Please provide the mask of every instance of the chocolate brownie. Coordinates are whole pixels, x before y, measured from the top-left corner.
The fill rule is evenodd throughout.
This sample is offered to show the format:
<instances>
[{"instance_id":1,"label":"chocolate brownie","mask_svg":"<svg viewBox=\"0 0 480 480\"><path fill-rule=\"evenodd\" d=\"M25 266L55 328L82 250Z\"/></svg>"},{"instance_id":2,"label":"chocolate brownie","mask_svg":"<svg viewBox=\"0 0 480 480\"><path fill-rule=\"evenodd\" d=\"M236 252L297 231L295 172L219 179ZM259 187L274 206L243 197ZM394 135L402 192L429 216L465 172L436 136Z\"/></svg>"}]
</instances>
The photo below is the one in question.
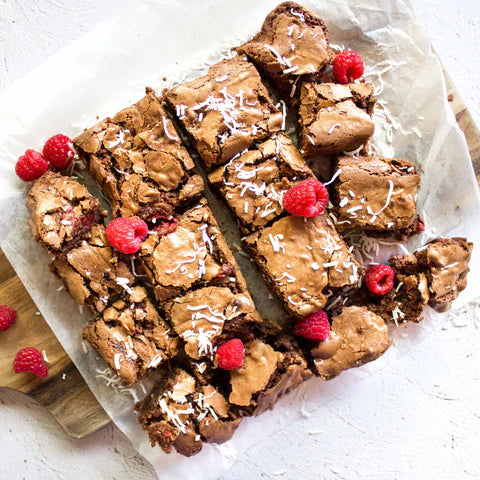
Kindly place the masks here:
<instances>
[{"instance_id":1,"label":"chocolate brownie","mask_svg":"<svg viewBox=\"0 0 480 480\"><path fill-rule=\"evenodd\" d=\"M452 302L458 297L459 293L467 287L467 274L469 271L469 263L473 247L473 243L469 242L464 238L454 237L452 238L439 238L432 241L423 248L418 250L415 254L419 265L424 270L427 277L430 294L430 299L429 304L438 311L444 311L450 307Z\"/></svg>"},{"instance_id":2,"label":"chocolate brownie","mask_svg":"<svg viewBox=\"0 0 480 480\"><path fill-rule=\"evenodd\" d=\"M339 375L342 371L365 364L378 358L388 349L391 344L388 333L388 329L383 319L365 307L352 306L345 308L337 315L332 318L331 331L329 338L318 343L311 351L316 369L316 373L324 380L329 380Z\"/></svg>"},{"instance_id":3,"label":"chocolate brownie","mask_svg":"<svg viewBox=\"0 0 480 480\"><path fill-rule=\"evenodd\" d=\"M57 255L51 264L51 271L63 281L66 289L77 303L85 305L93 312L103 312L108 304L118 296L131 292L134 284L134 278L128 266L110 246L107 241L104 225L96 225L91 228L89 235L79 246L70 250L64 255Z\"/></svg>"},{"instance_id":4,"label":"chocolate brownie","mask_svg":"<svg viewBox=\"0 0 480 480\"><path fill-rule=\"evenodd\" d=\"M414 164L407 160L395 158L391 159L361 156L357 158L349 156L343 156L338 159L337 166L338 176L333 186L334 194L332 201L334 205L333 213L336 218L336 229L341 232L348 230L384 230L396 231L408 228L413 223L416 209L416 195L420 182L420 177L417 173Z\"/></svg>"},{"instance_id":5,"label":"chocolate brownie","mask_svg":"<svg viewBox=\"0 0 480 480\"><path fill-rule=\"evenodd\" d=\"M149 370L153 370L166 361L176 355L178 348L178 337L170 332L168 326L148 297L146 290L141 285L135 285L127 295L115 302L104 310L101 315L92 320L83 331L83 338L90 343L112 369L128 384L132 384L141 379Z\"/></svg>"},{"instance_id":6,"label":"chocolate brownie","mask_svg":"<svg viewBox=\"0 0 480 480\"><path fill-rule=\"evenodd\" d=\"M299 182L314 175L308 167L289 137L284 134L275 134L263 143L244 153L228 163L225 167L221 167L211 173L208 178L211 183L217 187L235 216L239 220L244 233L249 233L263 227L283 213L282 199L285 192Z\"/></svg>"},{"instance_id":7,"label":"chocolate brownie","mask_svg":"<svg viewBox=\"0 0 480 480\"><path fill-rule=\"evenodd\" d=\"M208 168L226 162L255 142L263 139L280 129L282 124L282 114L275 106L253 65L239 57L222 61L210 67L207 74L203 77L175 87L165 94L167 100L191 136L200 155Z\"/></svg>"},{"instance_id":8,"label":"chocolate brownie","mask_svg":"<svg viewBox=\"0 0 480 480\"><path fill-rule=\"evenodd\" d=\"M152 446L158 444L166 453L170 453L174 449L179 453L186 456L191 456L200 452L203 446L203 441L210 443L222 443L230 439L241 421L239 417L232 413L224 397L212 385L201 385L190 375L184 370L177 368L171 371L164 367L161 373L161 377L144 400L135 404L135 410L139 412L138 421L149 436Z\"/></svg>"},{"instance_id":9,"label":"chocolate brownie","mask_svg":"<svg viewBox=\"0 0 480 480\"><path fill-rule=\"evenodd\" d=\"M320 83L304 82L301 88L299 112L299 129L301 149L307 157L324 154L333 154L348 151L352 151L365 144L374 133L375 125L371 118L375 101L373 94L373 85L364 83L344 85L329 83Z\"/></svg>"},{"instance_id":10,"label":"chocolate brownie","mask_svg":"<svg viewBox=\"0 0 480 480\"><path fill-rule=\"evenodd\" d=\"M300 82L317 77L331 61L331 55L329 49L329 34L326 24L321 18L305 8L293 2L286 2L279 5L268 14L259 33L253 38L236 49L237 53L247 55L262 73L266 74L273 85L278 88L285 98L293 97L300 89Z\"/></svg>"},{"instance_id":11,"label":"chocolate brownie","mask_svg":"<svg viewBox=\"0 0 480 480\"><path fill-rule=\"evenodd\" d=\"M139 253L140 262L154 288L157 299L163 302L192 288L209 285L224 285L230 287L235 291L241 291L246 290L245 282L236 262L208 206L203 200L199 205L186 212L172 223L169 227L170 232L152 231L142 244Z\"/></svg>"},{"instance_id":12,"label":"chocolate brownie","mask_svg":"<svg viewBox=\"0 0 480 480\"><path fill-rule=\"evenodd\" d=\"M266 280L284 304L285 308L296 317L301 317L325 307L328 296L345 288L356 286L362 273L362 268L355 259L351 251L353 247L349 248L335 229L331 220L325 213L312 218L306 218L289 215L278 220L261 231L253 233L245 238L245 245L255 258Z\"/></svg>"},{"instance_id":13,"label":"chocolate brownie","mask_svg":"<svg viewBox=\"0 0 480 480\"><path fill-rule=\"evenodd\" d=\"M184 208L200 196L203 190L203 182L200 176L194 172L194 164L189 154L182 144L180 138L161 103L152 90L147 88L146 96L135 104L119 112L112 118L106 118L73 140L81 157L112 202L114 216L138 216L147 220L158 217L169 218L177 208Z\"/></svg>"},{"instance_id":14,"label":"chocolate brownie","mask_svg":"<svg viewBox=\"0 0 480 480\"><path fill-rule=\"evenodd\" d=\"M90 195L85 187L73 179L51 171L48 171L34 183L28 194L26 204L30 214L29 225L32 236L51 254L61 254L79 245L88 235L91 227L103 222L103 218L107 213L101 208L97 199Z\"/></svg>"}]
</instances>

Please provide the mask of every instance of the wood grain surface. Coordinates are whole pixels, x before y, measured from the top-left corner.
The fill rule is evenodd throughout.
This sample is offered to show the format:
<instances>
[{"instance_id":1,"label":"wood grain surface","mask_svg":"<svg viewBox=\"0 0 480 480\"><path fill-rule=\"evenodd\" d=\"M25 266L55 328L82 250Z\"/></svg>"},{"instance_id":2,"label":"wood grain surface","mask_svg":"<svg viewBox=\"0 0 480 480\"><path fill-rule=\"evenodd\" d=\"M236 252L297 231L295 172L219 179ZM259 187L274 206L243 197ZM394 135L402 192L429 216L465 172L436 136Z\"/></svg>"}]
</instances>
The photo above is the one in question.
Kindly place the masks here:
<instances>
[{"instance_id":1,"label":"wood grain surface","mask_svg":"<svg viewBox=\"0 0 480 480\"><path fill-rule=\"evenodd\" d=\"M10 305L17 311L18 315L15 325L0 335L0 387L6 387L23 392L36 400L47 408L66 432L73 437L81 438L100 429L109 423L110 419L92 394L87 385L46 322L37 310L35 304L0 249L0 303ZM465 133L477 180L480 180L480 133L471 116L457 92L447 73L445 73L446 84L451 106L461 130ZM45 380L29 374L14 374L12 364L15 354L19 349L28 346L32 346L45 351L48 357L49 376Z\"/></svg>"}]
</instances>

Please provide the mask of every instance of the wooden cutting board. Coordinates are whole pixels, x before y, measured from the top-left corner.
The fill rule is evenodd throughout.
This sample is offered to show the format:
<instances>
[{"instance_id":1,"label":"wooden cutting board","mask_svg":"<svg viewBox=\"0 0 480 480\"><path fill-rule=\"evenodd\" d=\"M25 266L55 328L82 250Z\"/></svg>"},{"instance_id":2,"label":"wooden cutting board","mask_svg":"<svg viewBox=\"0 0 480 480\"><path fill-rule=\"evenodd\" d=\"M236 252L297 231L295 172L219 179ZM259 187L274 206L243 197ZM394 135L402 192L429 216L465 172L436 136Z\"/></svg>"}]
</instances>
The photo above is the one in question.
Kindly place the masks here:
<instances>
[{"instance_id":1,"label":"wooden cutting board","mask_svg":"<svg viewBox=\"0 0 480 480\"><path fill-rule=\"evenodd\" d=\"M0 332L0 387L6 387L23 392L36 400L48 409L67 433L76 438L81 438L100 429L109 423L110 419L95 398L80 374L42 316L38 314L36 306L0 249L0 304L9 304L17 311L18 315L15 325L5 332ZM460 127L466 136L477 179L480 175L480 133L447 74L445 74L450 103ZM29 374L14 374L12 364L15 354L19 349L28 346L32 346L45 351L49 360L49 375L47 379L41 379Z\"/></svg>"}]
</instances>

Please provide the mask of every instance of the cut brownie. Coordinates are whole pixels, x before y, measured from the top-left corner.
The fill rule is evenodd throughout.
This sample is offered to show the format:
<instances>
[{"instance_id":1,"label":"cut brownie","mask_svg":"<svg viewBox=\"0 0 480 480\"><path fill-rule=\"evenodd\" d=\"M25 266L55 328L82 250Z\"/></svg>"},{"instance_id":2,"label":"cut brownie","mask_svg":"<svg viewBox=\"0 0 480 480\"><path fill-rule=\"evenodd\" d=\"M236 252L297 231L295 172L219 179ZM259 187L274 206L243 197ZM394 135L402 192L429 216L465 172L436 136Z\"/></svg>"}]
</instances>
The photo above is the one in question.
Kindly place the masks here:
<instances>
[{"instance_id":1,"label":"cut brownie","mask_svg":"<svg viewBox=\"0 0 480 480\"><path fill-rule=\"evenodd\" d=\"M180 217L170 227L170 233L159 231L150 233L142 244L139 256L142 265L147 274L159 301L163 302L194 287L210 285L223 285L228 286L235 290L245 290L246 286L235 260L210 210L204 201Z\"/></svg>"},{"instance_id":2,"label":"cut brownie","mask_svg":"<svg viewBox=\"0 0 480 480\"><path fill-rule=\"evenodd\" d=\"M455 238L439 238L429 243L423 248L415 252L416 257L421 268L424 270L428 280L430 295L430 305L438 311L444 311L450 307L452 302L457 298L459 293L467 287L467 276L473 243L469 242L464 238L453 237Z\"/></svg>"},{"instance_id":3,"label":"cut brownie","mask_svg":"<svg viewBox=\"0 0 480 480\"><path fill-rule=\"evenodd\" d=\"M337 168L339 174L334 185L334 196L332 200L335 205L333 212L336 218L336 228L341 232L347 230L391 230L395 231L408 228L413 223L416 209L416 195L420 182L420 177L417 173L414 165L410 161L402 159L389 159L374 157L359 157L343 156L338 159Z\"/></svg>"},{"instance_id":4,"label":"cut brownie","mask_svg":"<svg viewBox=\"0 0 480 480\"><path fill-rule=\"evenodd\" d=\"M126 293L131 293L134 282L134 278L126 264L108 244L104 225L95 225L90 231L88 238L83 241L80 246L68 251L65 255L57 256L51 264L51 271L64 282L65 287L75 301L81 305L85 305L93 312L102 312L111 301L116 297Z\"/></svg>"},{"instance_id":5,"label":"cut brownie","mask_svg":"<svg viewBox=\"0 0 480 480\"><path fill-rule=\"evenodd\" d=\"M352 151L365 144L374 133L375 125L370 116L373 111L375 100L373 96L373 85L363 83L344 85L329 83L318 83L304 82L301 89L299 112L299 122L300 144L306 156L339 153L345 151Z\"/></svg>"},{"instance_id":6,"label":"cut brownie","mask_svg":"<svg viewBox=\"0 0 480 480\"><path fill-rule=\"evenodd\" d=\"M344 370L360 366L378 358L388 349L391 344L388 333L388 329L383 319L365 307L352 306L344 308L341 312L332 319L331 332L330 336L327 340L321 341L311 350L317 373L323 380L329 380L337 376Z\"/></svg>"},{"instance_id":7,"label":"cut brownie","mask_svg":"<svg viewBox=\"0 0 480 480\"><path fill-rule=\"evenodd\" d=\"M273 103L254 66L239 57L222 61L210 67L207 75L188 83L177 86L166 93L166 99L176 111L177 115L191 136L199 153L207 167L223 164L247 148L254 142L265 138L274 132L280 130L283 116Z\"/></svg>"},{"instance_id":8,"label":"cut brownie","mask_svg":"<svg viewBox=\"0 0 480 480\"><path fill-rule=\"evenodd\" d=\"M327 215L321 214L312 218L289 216L283 217L261 231L253 233L246 237L245 244L255 258L263 272L265 279L283 302L287 310L295 316L300 317L311 313L324 307L328 296L346 287L356 286L360 278L362 269L348 247L335 229L333 223Z\"/></svg>"},{"instance_id":9,"label":"cut brownie","mask_svg":"<svg viewBox=\"0 0 480 480\"><path fill-rule=\"evenodd\" d=\"M103 222L103 217L107 214L101 208L97 199L90 195L85 187L74 180L53 171L48 171L35 182L28 194L26 205L30 212L29 225L32 236L51 254L61 254L79 245L88 235L91 227Z\"/></svg>"},{"instance_id":10,"label":"cut brownie","mask_svg":"<svg viewBox=\"0 0 480 480\"><path fill-rule=\"evenodd\" d=\"M264 226L283 213L282 199L285 192L297 183L314 175L308 167L289 137L284 134L275 134L265 142L248 151L231 161L224 167L220 167L209 175L209 181L216 186L240 223L244 233L249 233Z\"/></svg>"},{"instance_id":11,"label":"cut brownie","mask_svg":"<svg viewBox=\"0 0 480 480\"><path fill-rule=\"evenodd\" d=\"M147 293L143 287L136 285L123 299L119 299L103 311L101 315L91 321L83 331L83 338L90 343L112 369L128 384L132 384L143 377L148 370L153 370L165 361L176 355L178 346L178 337L169 333L169 329L166 323L159 315L155 307L149 299Z\"/></svg>"},{"instance_id":12,"label":"cut brownie","mask_svg":"<svg viewBox=\"0 0 480 480\"><path fill-rule=\"evenodd\" d=\"M268 77L274 86L278 88L285 98L293 97L300 89L298 82L317 77L330 62L331 56L329 50L329 35L327 27L322 19L305 8L293 2L286 2L277 6L266 18L259 33L251 40L236 49L238 53L247 55L257 67L261 71Z\"/></svg>"},{"instance_id":13,"label":"cut brownie","mask_svg":"<svg viewBox=\"0 0 480 480\"><path fill-rule=\"evenodd\" d=\"M201 385L185 371L179 368L170 371L164 368L160 379L144 400L136 404L135 408L139 413L138 420L144 430L147 431L152 445L158 444L166 453L170 453L173 448L179 453L186 456L191 456L199 453L203 446L203 441L211 443L222 443L230 439L242 419L232 413L224 397L213 387L209 385Z\"/></svg>"},{"instance_id":14,"label":"cut brownie","mask_svg":"<svg viewBox=\"0 0 480 480\"><path fill-rule=\"evenodd\" d=\"M113 118L107 118L86 131L75 139L74 143L81 157L112 202L114 216L131 216L136 215L147 220L154 218L169 218L177 207L183 208L200 196L203 190L203 182L200 176L194 173L194 164L186 149L182 145L180 138L161 103L152 90L147 88L146 96L137 103L117 113Z\"/></svg>"}]
</instances>

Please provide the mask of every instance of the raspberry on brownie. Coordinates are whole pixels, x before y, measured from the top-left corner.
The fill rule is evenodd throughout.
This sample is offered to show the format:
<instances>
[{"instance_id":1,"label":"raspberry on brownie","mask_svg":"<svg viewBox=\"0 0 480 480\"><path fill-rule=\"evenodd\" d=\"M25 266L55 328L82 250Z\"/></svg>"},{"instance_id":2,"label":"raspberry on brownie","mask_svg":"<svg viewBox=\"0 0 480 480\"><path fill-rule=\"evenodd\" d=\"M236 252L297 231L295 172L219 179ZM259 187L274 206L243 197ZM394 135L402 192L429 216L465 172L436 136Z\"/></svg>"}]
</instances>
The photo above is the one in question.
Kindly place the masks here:
<instances>
[{"instance_id":1,"label":"raspberry on brownie","mask_svg":"<svg viewBox=\"0 0 480 480\"><path fill-rule=\"evenodd\" d=\"M139 256L141 266L148 276L158 300L163 302L191 288L209 285L222 285L229 286L235 289L237 284L241 284L241 290L246 289L243 277L225 240L211 211L204 200L196 206L179 217L169 233L164 233L163 229L151 232L141 245Z\"/></svg>"},{"instance_id":2,"label":"raspberry on brownie","mask_svg":"<svg viewBox=\"0 0 480 480\"><path fill-rule=\"evenodd\" d=\"M257 71L253 65L239 57L222 61L210 67L205 76L184 84L176 86L165 94L167 101L176 112L177 116L191 136L200 155L208 168L225 163L254 143L281 129L282 121L282 114L275 106Z\"/></svg>"},{"instance_id":3,"label":"raspberry on brownie","mask_svg":"<svg viewBox=\"0 0 480 480\"><path fill-rule=\"evenodd\" d=\"M151 89L147 88L145 97L135 104L119 112L112 118L106 118L73 140L81 158L105 191L112 203L115 216L138 216L145 220L157 218L169 218L177 208L182 210L192 204L203 192L203 182L200 176L194 172L193 161L182 143L160 100Z\"/></svg>"},{"instance_id":4,"label":"raspberry on brownie","mask_svg":"<svg viewBox=\"0 0 480 480\"><path fill-rule=\"evenodd\" d=\"M222 196L239 221L243 232L248 233L259 229L278 217L283 213L282 199L285 192L301 181L314 176L289 137L284 134L275 134L266 141L242 154L223 167L218 168L209 175L208 179L220 192Z\"/></svg>"},{"instance_id":5,"label":"raspberry on brownie","mask_svg":"<svg viewBox=\"0 0 480 480\"><path fill-rule=\"evenodd\" d=\"M152 445L158 444L167 454L174 449L179 453L186 456L192 456L200 452L203 447L203 442L220 444L230 439L241 421L240 417L233 413L224 396L211 385L202 385L184 370L178 367L173 369L167 368L160 369L160 379L156 381L152 390L143 401L137 403L134 408L138 413L138 421L144 430L147 431Z\"/></svg>"},{"instance_id":6,"label":"raspberry on brownie","mask_svg":"<svg viewBox=\"0 0 480 480\"><path fill-rule=\"evenodd\" d=\"M106 213L101 207L97 199L90 195L87 189L76 181L60 174L49 171L36 181L29 192L26 204L30 212L29 225L32 236L50 253L55 255L64 253L77 246L87 237L92 226L102 223Z\"/></svg>"},{"instance_id":7,"label":"raspberry on brownie","mask_svg":"<svg viewBox=\"0 0 480 480\"><path fill-rule=\"evenodd\" d=\"M416 210L416 196L420 181L420 177L413 163L407 160L396 158L390 159L375 157L360 156L356 157L348 156L340 156L337 162L337 168L338 176L333 185L334 194L332 201L334 205L332 212L336 219L336 227L338 231L361 230L396 231L408 229L414 222Z\"/></svg>"},{"instance_id":8,"label":"raspberry on brownie","mask_svg":"<svg viewBox=\"0 0 480 480\"><path fill-rule=\"evenodd\" d=\"M373 85L364 83L342 85L330 83L318 83L304 82L301 88L299 112L299 131L301 148L307 157L318 155L339 153L345 151L352 151L365 144L374 133L375 125L371 117L376 99L373 96Z\"/></svg>"},{"instance_id":9,"label":"raspberry on brownie","mask_svg":"<svg viewBox=\"0 0 480 480\"><path fill-rule=\"evenodd\" d=\"M261 31L250 40L236 49L237 53L247 55L260 71L266 75L274 86L278 89L284 98L291 99L299 92L301 82L318 78L320 74L331 61L331 55L329 49L329 33L327 27L322 18L297 3L285 1L268 14L262 26Z\"/></svg>"},{"instance_id":10,"label":"raspberry on brownie","mask_svg":"<svg viewBox=\"0 0 480 480\"><path fill-rule=\"evenodd\" d=\"M344 370L360 366L381 356L391 345L386 324L382 318L364 307L351 306L343 308L340 313L332 318L331 333L327 339L319 342L310 351L313 358L317 373L323 380L329 380L337 376Z\"/></svg>"},{"instance_id":11,"label":"raspberry on brownie","mask_svg":"<svg viewBox=\"0 0 480 480\"><path fill-rule=\"evenodd\" d=\"M178 337L169 333L169 327L148 297L146 290L141 285L135 285L125 297L116 301L104 310L101 315L93 319L83 331L83 338L90 343L112 369L128 384L132 384L142 378L148 371L156 369L160 365L177 354L178 346Z\"/></svg>"},{"instance_id":12,"label":"raspberry on brownie","mask_svg":"<svg viewBox=\"0 0 480 480\"><path fill-rule=\"evenodd\" d=\"M51 264L51 271L63 281L66 289L77 303L87 306L94 313L104 311L107 305L117 297L131 292L134 284L134 278L128 266L116 252L109 246L106 236L105 227L101 225L95 225L91 229L86 239L83 240L79 246L55 257Z\"/></svg>"}]
</instances>

